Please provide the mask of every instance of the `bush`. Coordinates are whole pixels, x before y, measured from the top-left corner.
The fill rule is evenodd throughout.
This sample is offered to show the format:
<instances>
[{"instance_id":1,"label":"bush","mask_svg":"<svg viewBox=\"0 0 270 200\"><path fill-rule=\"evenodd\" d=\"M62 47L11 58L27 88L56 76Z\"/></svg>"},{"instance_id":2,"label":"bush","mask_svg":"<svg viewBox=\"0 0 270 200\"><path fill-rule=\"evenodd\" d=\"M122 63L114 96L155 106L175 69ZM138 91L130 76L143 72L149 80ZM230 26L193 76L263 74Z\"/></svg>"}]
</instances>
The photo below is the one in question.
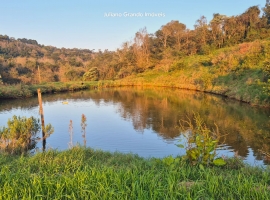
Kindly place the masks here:
<instances>
[{"instance_id":1,"label":"bush","mask_svg":"<svg viewBox=\"0 0 270 200\"><path fill-rule=\"evenodd\" d=\"M0 132L0 149L7 152L12 153L19 153L24 152L34 147L36 143L35 137L38 132L40 131L41 127L39 120L33 117L28 118L24 117L16 116L14 115L11 120L9 118L7 123L8 127L1 127ZM53 133L53 129L51 125L49 123L45 128L45 132L49 135Z\"/></svg>"},{"instance_id":2,"label":"bush","mask_svg":"<svg viewBox=\"0 0 270 200\"><path fill-rule=\"evenodd\" d=\"M180 125L182 130L186 132L187 144L185 148L186 150L186 157L192 165L202 164L203 165L208 165L212 164L214 165L221 166L226 164L224 160L221 158L215 159L216 155L216 149L221 136L219 132L217 127L216 126L216 131L211 131L205 124L203 120L200 116L199 114L194 114L194 118L195 126L194 126L189 118L188 121L183 121ZM184 148L184 146L182 145L176 145L182 148Z\"/></svg>"}]
</instances>

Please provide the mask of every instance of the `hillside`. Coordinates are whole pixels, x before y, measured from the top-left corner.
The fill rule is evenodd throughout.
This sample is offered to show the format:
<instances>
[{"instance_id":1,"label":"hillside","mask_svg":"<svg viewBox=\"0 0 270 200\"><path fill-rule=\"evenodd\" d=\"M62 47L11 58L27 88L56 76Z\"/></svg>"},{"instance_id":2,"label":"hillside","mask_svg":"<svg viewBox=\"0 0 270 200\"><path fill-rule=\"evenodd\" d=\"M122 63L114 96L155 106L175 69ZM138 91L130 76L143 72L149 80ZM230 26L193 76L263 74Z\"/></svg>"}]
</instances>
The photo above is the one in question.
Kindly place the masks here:
<instances>
[{"instance_id":1,"label":"hillside","mask_svg":"<svg viewBox=\"0 0 270 200\"><path fill-rule=\"evenodd\" d=\"M0 36L0 73L2 76L4 82L13 84L14 83L19 83L34 84L39 81L37 75L39 69L42 78L41 82L66 81L72 80L79 77L83 75L86 70L85 67L85 63L90 60L93 55L92 50L82 49L68 49L62 48L60 49L52 46L48 46L40 45L34 40L22 39L15 39L11 37L5 36Z\"/></svg>"},{"instance_id":2,"label":"hillside","mask_svg":"<svg viewBox=\"0 0 270 200\"><path fill-rule=\"evenodd\" d=\"M176 20L169 21L153 34L148 33L146 27L139 30L132 41L124 42L122 46L115 51L96 51L84 49L69 49L40 45L36 40L28 39L17 39L7 36L0 35L0 73L3 83L8 84L20 83L27 84L33 84L49 82L84 81L117 80L115 85L132 85L136 84L166 86L198 90L220 94L254 104L269 105L270 79L270 4L266 3L265 7L260 10L258 6L252 6L240 15L236 16L227 16L219 13L213 14L213 18L208 22L204 16L197 20L193 30L186 29L186 25Z\"/></svg>"},{"instance_id":3,"label":"hillside","mask_svg":"<svg viewBox=\"0 0 270 200\"><path fill-rule=\"evenodd\" d=\"M118 81L118 84L123 85L161 86L195 90L213 93L222 95L242 101L255 105L265 106L269 106L270 100L270 40L258 40L248 43L244 43L231 47L220 49L212 52L208 55L196 55L183 58L176 61L171 64L167 72L162 69L157 69L149 70L143 73L133 75Z\"/></svg>"}]
</instances>

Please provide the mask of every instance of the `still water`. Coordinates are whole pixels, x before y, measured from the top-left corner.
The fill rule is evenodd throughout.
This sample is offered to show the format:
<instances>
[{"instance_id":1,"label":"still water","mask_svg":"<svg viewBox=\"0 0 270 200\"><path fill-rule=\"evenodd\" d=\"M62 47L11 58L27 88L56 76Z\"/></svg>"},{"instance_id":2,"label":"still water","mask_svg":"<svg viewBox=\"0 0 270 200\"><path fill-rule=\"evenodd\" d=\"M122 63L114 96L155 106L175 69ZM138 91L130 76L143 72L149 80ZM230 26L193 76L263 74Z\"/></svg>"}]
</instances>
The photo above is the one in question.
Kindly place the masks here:
<instances>
[{"instance_id":1,"label":"still water","mask_svg":"<svg viewBox=\"0 0 270 200\"><path fill-rule=\"evenodd\" d=\"M73 144L79 144L83 145L83 141L81 129L81 115L83 114L87 117L86 138L86 143L89 147L113 152L116 151L127 153L131 152L139 155L143 157L160 157L182 155L186 152L179 148L174 144L179 144L179 139L184 139L179 128L179 121L182 119L192 118L193 113L199 113L209 127L213 128L215 123L219 128L219 130L222 134L226 134L218 150L219 156L233 156L236 154L242 157L248 163L252 165L262 165L270 163L260 152L260 149L270 154L270 110L263 108L256 108L243 103L218 96L197 92L164 88L130 88L118 88L76 92L72 93L63 93L47 95L43 95L43 106L45 118L45 124L51 123L55 131L47 140L46 147L61 150L68 149L70 140L69 131L69 124L71 119L73 123ZM37 97L13 100L0 100L0 126L5 126L8 119L14 115L25 116L33 116L39 118L39 112ZM42 149L42 144L38 143L37 148Z\"/></svg>"}]
</instances>

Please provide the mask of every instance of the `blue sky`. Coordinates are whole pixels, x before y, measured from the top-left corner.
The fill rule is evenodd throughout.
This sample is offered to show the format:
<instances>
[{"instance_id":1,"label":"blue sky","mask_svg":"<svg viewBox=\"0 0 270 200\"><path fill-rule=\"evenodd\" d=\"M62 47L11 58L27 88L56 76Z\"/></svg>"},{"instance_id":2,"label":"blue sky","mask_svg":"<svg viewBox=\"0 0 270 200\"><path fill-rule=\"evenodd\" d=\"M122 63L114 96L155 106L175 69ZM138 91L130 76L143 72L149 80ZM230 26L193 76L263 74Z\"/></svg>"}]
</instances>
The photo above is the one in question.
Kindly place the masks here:
<instances>
[{"instance_id":1,"label":"blue sky","mask_svg":"<svg viewBox=\"0 0 270 200\"><path fill-rule=\"evenodd\" d=\"M187 25L191 30L197 19L203 15L207 17L208 21L212 20L213 13L218 13L228 15L226 16L238 15L242 13L251 6L258 5L260 8L265 6L265 0L189 0L106 0L48 0L44 1L30 0L0 0L1 9L0 14L0 34L18 38L22 38L35 39L41 44L59 47L71 48L102 49L116 50L123 42L131 40L139 29L146 27L149 33L153 33L171 20L177 20ZM140 13L144 15L145 12L150 13L163 13L166 17L124 17L124 12L131 13ZM122 17L104 17L104 14L109 12L122 14Z\"/></svg>"}]
</instances>

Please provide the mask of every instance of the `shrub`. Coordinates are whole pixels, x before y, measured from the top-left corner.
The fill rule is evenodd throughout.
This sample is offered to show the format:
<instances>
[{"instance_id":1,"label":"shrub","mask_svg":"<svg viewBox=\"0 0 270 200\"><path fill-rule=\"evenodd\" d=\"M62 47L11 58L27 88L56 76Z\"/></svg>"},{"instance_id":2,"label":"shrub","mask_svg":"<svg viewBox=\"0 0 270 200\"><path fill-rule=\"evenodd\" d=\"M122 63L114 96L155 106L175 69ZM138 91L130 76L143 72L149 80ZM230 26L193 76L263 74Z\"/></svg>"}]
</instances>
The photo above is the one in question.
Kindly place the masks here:
<instances>
[{"instance_id":1,"label":"shrub","mask_svg":"<svg viewBox=\"0 0 270 200\"><path fill-rule=\"evenodd\" d=\"M219 132L217 126L215 131L212 131L208 128L199 114L194 114L194 118L195 126L193 125L191 120L188 117L188 121L181 120L183 121L180 124L182 130L186 132L185 136L187 139L187 144L185 148L186 150L186 155L185 157L189 160L192 165L200 164L207 165L213 164L218 166L226 164L224 160L220 158L216 159L216 149L221 136ZM179 147L184 148L184 146L182 145L178 145Z\"/></svg>"},{"instance_id":2,"label":"shrub","mask_svg":"<svg viewBox=\"0 0 270 200\"><path fill-rule=\"evenodd\" d=\"M40 131L41 127L39 120L33 117L28 118L24 117L17 116L13 115L12 119L8 119L7 126L8 127L1 127L0 132L0 146L1 150L6 151L10 153L20 153L28 150L34 147L36 143L35 138L36 134ZM53 128L50 123L45 127L46 137L51 134L53 133Z\"/></svg>"}]
</instances>

